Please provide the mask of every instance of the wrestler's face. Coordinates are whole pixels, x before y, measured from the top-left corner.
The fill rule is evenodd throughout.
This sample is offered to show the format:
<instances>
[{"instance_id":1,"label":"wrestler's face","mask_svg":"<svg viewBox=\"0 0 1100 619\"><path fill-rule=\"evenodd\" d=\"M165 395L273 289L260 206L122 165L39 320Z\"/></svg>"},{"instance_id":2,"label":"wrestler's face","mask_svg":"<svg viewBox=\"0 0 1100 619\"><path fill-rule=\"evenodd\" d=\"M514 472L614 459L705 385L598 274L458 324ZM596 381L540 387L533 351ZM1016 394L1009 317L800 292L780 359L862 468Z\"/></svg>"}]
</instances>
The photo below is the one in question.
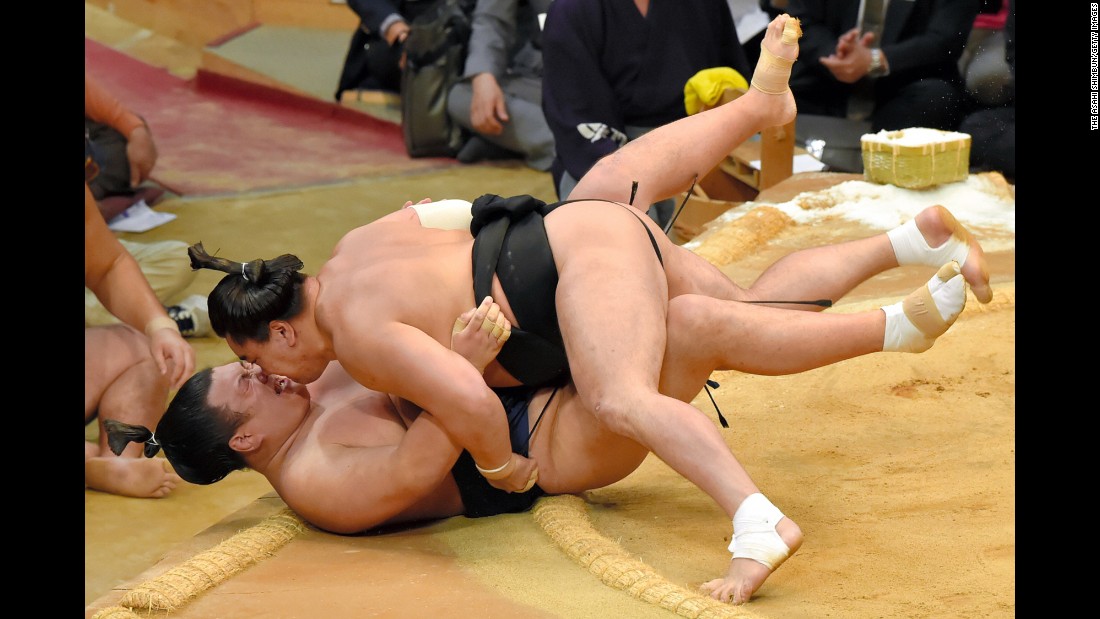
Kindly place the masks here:
<instances>
[{"instance_id":1,"label":"wrestler's face","mask_svg":"<svg viewBox=\"0 0 1100 619\"><path fill-rule=\"evenodd\" d=\"M309 409L310 395L306 387L282 376L266 374L257 367L243 363L235 362L214 368L208 402L211 406L223 407L236 412L252 415L259 413L286 418L303 416Z\"/></svg>"},{"instance_id":2,"label":"wrestler's face","mask_svg":"<svg viewBox=\"0 0 1100 619\"><path fill-rule=\"evenodd\" d=\"M229 346L242 362L258 366L265 373L286 377L304 385L319 379L330 361L320 354L311 353L306 345L298 339L294 345L288 345L286 339L276 335L265 342L254 341L240 342L230 337L226 339Z\"/></svg>"}]
</instances>

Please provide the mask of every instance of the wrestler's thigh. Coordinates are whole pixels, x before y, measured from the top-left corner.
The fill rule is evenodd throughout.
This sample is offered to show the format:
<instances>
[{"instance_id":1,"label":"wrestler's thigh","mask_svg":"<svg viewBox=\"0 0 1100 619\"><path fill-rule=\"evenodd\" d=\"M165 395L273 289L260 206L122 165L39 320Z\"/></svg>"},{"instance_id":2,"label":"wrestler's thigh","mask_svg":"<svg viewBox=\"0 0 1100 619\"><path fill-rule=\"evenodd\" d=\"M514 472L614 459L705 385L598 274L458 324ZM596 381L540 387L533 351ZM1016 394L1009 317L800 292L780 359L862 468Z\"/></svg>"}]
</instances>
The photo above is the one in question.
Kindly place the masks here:
<instances>
[{"instance_id":1,"label":"wrestler's thigh","mask_svg":"<svg viewBox=\"0 0 1100 619\"><path fill-rule=\"evenodd\" d=\"M146 337L135 329L125 324L85 328L85 351L84 356L85 378L85 423L89 420L106 391L115 380L130 368L143 361L151 358Z\"/></svg>"},{"instance_id":2,"label":"wrestler's thigh","mask_svg":"<svg viewBox=\"0 0 1100 619\"><path fill-rule=\"evenodd\" d=\"M715 266L694 252L672 242L659 225L643 213L642 220L652 233L661 252L670 298L686 294L693 294L728 300L746 300L750 298L742 287L737 284Z\"/></svg>"},{"instance_id":3,"label":"wrestler's thigh","mask_svg":"<svg viewBox=\"0 0 1100 619\"><path fill-rule=\"evenodd\" d=\"M575 493L608 485L624 478L639 467L649 451L638 443L611 431L582 404L573 386L565 386L556 396L558 406L551 409L542 421L542 436L536 436L531 445L531 456L539 462L540 475L539 485L550 493Z\"/></svg>"},{"instance_id":4,"label":"wrestler's thigh","mask_svg":"<svg viewBox=\"0 0 1100 619\"><path fill-rule=\"evenodd\" d=\"M622 206L604 202L579 202L560 207L546 218L546 227L559 273L556 306L573 377L584 400L591 403L613 389L634 392L640 387L655 391L665 343L665 317L668 299L668 290L663 270L639 218Z\"/></svg>"}]
</instances>

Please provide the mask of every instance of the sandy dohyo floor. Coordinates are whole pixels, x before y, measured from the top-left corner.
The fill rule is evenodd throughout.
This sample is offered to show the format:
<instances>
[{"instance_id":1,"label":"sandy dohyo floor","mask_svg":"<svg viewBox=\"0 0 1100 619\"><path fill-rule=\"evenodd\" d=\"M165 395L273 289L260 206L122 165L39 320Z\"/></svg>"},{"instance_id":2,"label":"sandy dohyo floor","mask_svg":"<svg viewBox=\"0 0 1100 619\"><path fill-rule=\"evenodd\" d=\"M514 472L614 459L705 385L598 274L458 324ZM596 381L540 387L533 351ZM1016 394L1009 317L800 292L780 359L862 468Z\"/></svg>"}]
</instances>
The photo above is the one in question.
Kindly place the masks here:
<instances>
[{"instance_id":1,"label":"sandy dohyo floor","mask_svg":"<svg viewBox=\"0 0 1100 619\"><path fill-rule=\"evenodd\" d=\"M803 548L776 572L750 604L737 610L735 617L1010 617L1015 615L1015 243L989 256L996 294L988 306L969 299L967 309L948 333L923 354L875 354L792 376L764 377L718 371L714 398L732 427L719 431L764 492L805 531ZM362 616L367 610L388 617L466 617L473 607L484 617L671 617L675 614L604 583L565 553L527 513L475 520L458 518L381 536L344 538L308 530L275 554L171 614L180 617L308 616L323 597L327 616ZM601 535L672 583L690 589L722 572L728 560L729 521L705 495L652 456L637 472L615 485L585 494L589 519ZM834 222L789 228L748 258L722 270L747 284L764 265L798 244L842 239L868 232ZM831 311L855 311L893 302L927 279L931 269L908 267L873 279ZM145 529L156 528L156 518L183 518L180 501L232 511L249 500L224 495L220 504L202 489L187 488L168 500L142 502ZM86 569L95 531L88 532L88 508L127 503L86 493ZM225 350L213 340L199 348L204 361L223 362ZM195 202L182 208L214 217L223 204ZM231 482L254 498L267 488L243 477ZM717 424L712 402L702 393L693 403ZM89 609L117 601L118 593L142 578L135 579L96 601ZM264 212L285 214L277 196L265 198ZM306 260L322 259L328 238L321 238ZM229 537L250 520L230 520L221 531ZM215 542L205 542L166 561L180 561Z\"/></svg>"},{"instance_id":2,"label":"sandy dohyo floor","mask_svg":"<svg viewBox=\"0 0 1100 619\"><path fill-rule=\"evenodd\" d=\"M873 355L792 376L760 377L720 371L714 397L732 427L719 430L765 494L805 531L803 548L771 577L750 604L728 612L731 616L789 618L1015 617L1015 234L989 257L996 295L988 306L971 301L954 327L926 353ZM342 537L307 530L269 557L168 614L178 619L220 617L512 617L584 619L674 617L672 612L601 581L574 560L526 513L476 520L457 518L376 536ZM278 194L167 201L156 208L181 215L175 222L133 240L185 239L255 257L293 247L311 269L325 259L350 221L368 221L379 214L358 205L401 202L411 197L472 197L487 191L552 197L547 178L507 166L468 166L414 179L399 177ZM183 486L165 501L135 500L85 490L85 617L117 602L124 592L255 524L281 502L269 496L270 484L253 472L238 472L213 487ZM728 560L729 521L705 495L652 456L628 479L585 495L588 518L600 535L668 581L688 589L722 573ZM873 231L835 221L791 227L722 270L746 285L772 260L795 248L858 237ZM835 311L854 311L898 300L930 276L929 269L907 268L885 274L856 289ZM200 365L225 363L233 357L223 342L195 339ZM117 38L177 59L181 51L156 47L163 39L133 36L128 27ZM203 273L187 293L207 293L217 279ZM712 402L702 393L693 404L717 424ZM86 9L86 35L94 23Z\"/></svg>"}]
</instances>

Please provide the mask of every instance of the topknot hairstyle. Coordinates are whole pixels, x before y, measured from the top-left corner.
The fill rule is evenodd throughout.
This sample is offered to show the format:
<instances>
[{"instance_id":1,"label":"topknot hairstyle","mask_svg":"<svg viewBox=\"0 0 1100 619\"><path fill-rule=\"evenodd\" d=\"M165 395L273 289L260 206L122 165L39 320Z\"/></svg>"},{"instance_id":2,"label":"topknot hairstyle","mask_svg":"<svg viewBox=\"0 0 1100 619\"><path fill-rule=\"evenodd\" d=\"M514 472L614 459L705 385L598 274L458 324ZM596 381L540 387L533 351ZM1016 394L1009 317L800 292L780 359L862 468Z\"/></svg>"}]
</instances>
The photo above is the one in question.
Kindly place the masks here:
<instances>
[{"instance_id":1,"label":"topknot hairstyle","mask_svg":"<svg viewBox=\"0 0 1100 619\"><path fill-rule=\"evenodd\" d=\"M200 242L188 248L192 269L210 269L227 273L210 294L208 308L212 328L219 337L229 336L238 341L266 341L269 337L268 324L274 320L288 320L301 312L301 288L306 276L300 272L305 265L298 257L286 253L272 260L258 259L243 263L210 256Z\"/></svg>"}]
</instances>

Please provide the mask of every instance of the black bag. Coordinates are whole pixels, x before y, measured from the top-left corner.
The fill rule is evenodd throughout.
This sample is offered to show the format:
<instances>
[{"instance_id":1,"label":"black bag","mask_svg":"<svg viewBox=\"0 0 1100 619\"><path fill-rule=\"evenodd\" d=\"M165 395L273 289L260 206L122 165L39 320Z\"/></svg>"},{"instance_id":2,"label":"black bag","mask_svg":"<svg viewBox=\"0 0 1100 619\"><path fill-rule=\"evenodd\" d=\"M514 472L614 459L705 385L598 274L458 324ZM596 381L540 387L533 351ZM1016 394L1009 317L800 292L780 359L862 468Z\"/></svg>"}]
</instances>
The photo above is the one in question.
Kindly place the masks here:
<instances>
[{"instance_id":1,"label":"black bag","mask_svg":"<svg viewBox=\"0 0 1100 619\"><path fill-rule=\"evenodd\" d=\"M401 103L403 135L409 157L455 156L464 142L463 128L450 120L446 107L449 89L462 76L471 28L471 16L475 0L438 0L436 5L412 21L404 46L406 54L406 66L402 76Z\"/></svg>"}]
</instances>

